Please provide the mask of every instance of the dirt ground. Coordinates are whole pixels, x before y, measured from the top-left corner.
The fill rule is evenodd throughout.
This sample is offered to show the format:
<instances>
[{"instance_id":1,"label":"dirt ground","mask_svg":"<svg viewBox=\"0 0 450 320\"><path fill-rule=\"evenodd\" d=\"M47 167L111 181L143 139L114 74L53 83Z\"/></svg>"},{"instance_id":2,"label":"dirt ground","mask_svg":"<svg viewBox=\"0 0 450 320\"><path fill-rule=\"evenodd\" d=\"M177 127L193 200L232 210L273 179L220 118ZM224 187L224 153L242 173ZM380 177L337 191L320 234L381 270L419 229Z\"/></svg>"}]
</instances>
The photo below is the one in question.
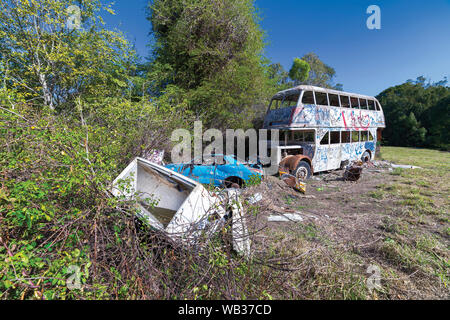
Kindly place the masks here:
<instances>
[{"instance_id":1,"label":"dirt ground","mask_svg":"<svg viewBox=\"0 0 450 320\"><path fill-rule=\"evenodd\" d=\"M380 227L382 223L382 216L377 213L385 211L390 204L380 200L368 198L367 193L375 190L378 185L389 180L395 181L395 177L386 174L387 169L365 169L360 179L356 182L344 181L343 176L343 170L332 171L325 174L316 175L306 182L306 193L303 194L289 187L277 177L270 176L259 186L246 190L246 194L261 193L263 199L259 205L264 208L258 218L259 226L263 227L269 215L276 214L283 215L283 213L297 213L307 222L312 222L316 225L321 227L332 240L343 245L354 246L362 246L377 240L381 237ZM267 222L267 226L275 228L280 227L288 227L293 222Z\"/></svg>"},{"instance_id":2,"label":"dirt ground","mask_svg":"<svg viewBox=\"0 0 450 320\"><path fill-rule=\"evenodd\" d=\"M316 175L306 182L306 193L302 194L291 188L277 177L269 176L259 185L247 188L243 192L243 196L248 199L248 212L253 213L254 218L250 224L254 234L253 242L254 250L264 252L274 252L285 257L288 261L290 256L301 256L301 260L295 259L288 266L295 272L300 271L297 278L294 276L291 287L297 287L287 297L284 293L279 298L330 298L409 299L413 298L424 299L436 298L441 299L448 299L449 295L448 287L443 285L436 274L443 271L444 277L448 277L448 235L442 235L442 226L438 223L413 223L408 233L394 232L390 229L403 225L403 209L399 204L398 199L385 193L380 196L380 186L394 185L402 179L399 175L392 174L393 170L384 163L375 161L375 165L371 164L363 170L361 178L357 182L343 181L343 169ZM430 248L431 255L438 251L438 262L416 262L415 256L428 255L428 251L412 252L418 242L415 234L425 234L425 240L432 234L440 234L447 246L439 252L437 247ZM369 268L372 264L382 269L380 290L368 290ZM298 214L303 221L269 222L268 216L282 216L287 214ZM305 284L299 290L296 282L310 281L310 288ZM252 196L261 194L261 200L252 204ZM307 273L301 270L305 264L310 265ZM313 256L311 252L321 251L321 257ZM306 276L314 278L309 280L300 280ZM310 275L312 269L319 270ZM322 257L325 251L327 258ZM415 236L409 237L409 232Z\"/></svg>"}]
</instances>

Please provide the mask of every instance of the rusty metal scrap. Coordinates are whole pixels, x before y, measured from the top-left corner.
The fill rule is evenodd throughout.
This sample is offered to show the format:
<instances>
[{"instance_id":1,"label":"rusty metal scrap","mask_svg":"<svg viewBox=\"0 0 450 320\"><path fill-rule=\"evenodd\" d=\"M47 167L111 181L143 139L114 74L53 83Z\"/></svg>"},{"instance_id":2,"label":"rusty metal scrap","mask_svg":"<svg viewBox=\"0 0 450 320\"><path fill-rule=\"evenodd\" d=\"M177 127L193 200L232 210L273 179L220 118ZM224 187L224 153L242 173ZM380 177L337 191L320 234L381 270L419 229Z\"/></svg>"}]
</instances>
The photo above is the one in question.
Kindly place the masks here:
<instances>
[{"instance_id":1,"label":"rusty metal scrap","mask_svg":"<svg viewBox=\"0 0 450 320\"><path fill-rule=\"evenodd\" d=\"M279 171L280 179L284 181L287 185L294 189L303 193L307 192L306 191L306 187L304 183L300 181L294 176L290 174L288 169L280 166Z\"/></svg>"},{"instance_id":2,"label":"rusty metal scrap","mask_svg":"<svg viewBox=\"0 0 450 320\"><path fill-rule=\"evenodd\" d=\"M356 181L360 179L363 168L363 163L360 161L357 161L353 162L347 166L346 167L344 172L343 177L345 181Z\"/></svg>"}]
</instances>

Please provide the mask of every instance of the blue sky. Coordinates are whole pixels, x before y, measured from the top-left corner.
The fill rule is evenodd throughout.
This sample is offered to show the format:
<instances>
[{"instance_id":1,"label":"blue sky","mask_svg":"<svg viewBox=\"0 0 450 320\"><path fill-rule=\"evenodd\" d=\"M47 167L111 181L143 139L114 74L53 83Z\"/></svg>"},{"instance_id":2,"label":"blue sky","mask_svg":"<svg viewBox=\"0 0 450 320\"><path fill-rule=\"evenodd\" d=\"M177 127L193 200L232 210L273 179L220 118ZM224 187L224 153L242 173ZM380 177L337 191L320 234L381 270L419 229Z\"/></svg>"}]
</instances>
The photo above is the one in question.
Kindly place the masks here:
<instances>
[{"instance_id":1,"label":"blue sky","mask_svg":"<svg viewBox=\"0 0 450 320\"><path fill-rule=\"evenodd\" d=\"M265 54L273 62L279 62L289 71L293 58L299 57L308 52L315 52L326 63L336 70L336 82L342 83L345 91L374 95L389 87L423 75L433 81L441 80L445 76L450 77L450 0L439 0L419 1L415 0L365 1L341 1L255 0L262 17L261 25L266 34L267 45ZM108 28L116 27L124 31L130 41L135 42L138 53L145 58L151 49L147 46L150 41L149 35L150 25L145 16L146 0L117 0L114 8L117 14L113 16L104 15ZM381 30L369 30L366 26L366 21L369 16L366 12L367 6L374 4L381 8Z\"/></svg>"}]
</instances>

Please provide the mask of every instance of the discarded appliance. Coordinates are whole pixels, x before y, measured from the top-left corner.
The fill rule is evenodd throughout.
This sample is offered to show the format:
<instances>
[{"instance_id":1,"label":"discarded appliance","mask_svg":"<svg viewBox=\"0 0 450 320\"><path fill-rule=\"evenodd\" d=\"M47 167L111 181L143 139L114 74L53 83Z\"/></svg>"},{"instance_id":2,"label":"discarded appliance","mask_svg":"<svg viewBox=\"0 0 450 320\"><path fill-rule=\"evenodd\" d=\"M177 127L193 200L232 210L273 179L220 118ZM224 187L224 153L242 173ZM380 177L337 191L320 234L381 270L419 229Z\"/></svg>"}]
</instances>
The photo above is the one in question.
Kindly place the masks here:
<instances>
[{"instance_id":1,"label":"discarded appliance","mask_svg":"<svg viewBox=\"0 0 450 320\"><path fill-rule=\"evenodd\" d=\"M363 163L360 161L357 161L353 162L347 166L346 166L345 170L343 174L343 177L345 181L355 181L359 180L360 177L363 169Z\"/></svg>"},{"instance_id":2,"label":"discarded appliance","mask_svg":"<svg viewBox=\"0 0 450 320\"><path fill-rule=\"evenodd\" d=\"M116 197L123 196L127 199L136 200L139 210L139 214L151 227L164 232L174 240L178 240L188 244L195 245L200 237L206 233L209 237L216 232L231 218L233 245L233 249L242 255L249 256L250 252L250 241L243 213L243 209L237 194L235 190L224 190L221 194L209 192L199 183L167 168L151 162L142 158L135 158L120 174L114 181L112 192Z\"/></svg>"},{"instance_id":3,"label":"discarded appliance","mask_svg":"<svg viewBox=\"0 0 450 320\"><path fill-rule=\"evenodd\" d=\"M235 188L239 188L254 177L261 179L263 174L262 166L258 164L251 164L240 161L233 155L214 154L197 161L194 159L188 163L167 164L166 167L201 183L208 184L212 184L216 186L223 186Z\"/></svg>"}]
</instances>

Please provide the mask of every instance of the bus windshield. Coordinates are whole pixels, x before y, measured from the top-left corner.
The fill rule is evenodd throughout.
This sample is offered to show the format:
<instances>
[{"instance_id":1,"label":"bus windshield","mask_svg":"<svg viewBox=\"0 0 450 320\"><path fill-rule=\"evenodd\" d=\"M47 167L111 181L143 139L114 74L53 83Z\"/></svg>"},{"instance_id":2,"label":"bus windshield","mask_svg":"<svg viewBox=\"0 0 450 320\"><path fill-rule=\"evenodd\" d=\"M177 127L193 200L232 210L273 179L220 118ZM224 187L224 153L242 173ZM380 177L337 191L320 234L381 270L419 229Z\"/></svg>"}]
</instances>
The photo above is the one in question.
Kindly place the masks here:
<instances>
[{"instance_id":1,"label":"bus windshield","mask_svg":"<svg viewBox=\"0 0 450 320\"><path fill-rule=\"evenodd\" d=\"M300 93L301 92L295 91L291 91L293 92L289 92L282 96L276 96L272 101L271 106L271 110L276 109L289 107L296 106L299 99Z\"/></svg>"}]
</instances>

